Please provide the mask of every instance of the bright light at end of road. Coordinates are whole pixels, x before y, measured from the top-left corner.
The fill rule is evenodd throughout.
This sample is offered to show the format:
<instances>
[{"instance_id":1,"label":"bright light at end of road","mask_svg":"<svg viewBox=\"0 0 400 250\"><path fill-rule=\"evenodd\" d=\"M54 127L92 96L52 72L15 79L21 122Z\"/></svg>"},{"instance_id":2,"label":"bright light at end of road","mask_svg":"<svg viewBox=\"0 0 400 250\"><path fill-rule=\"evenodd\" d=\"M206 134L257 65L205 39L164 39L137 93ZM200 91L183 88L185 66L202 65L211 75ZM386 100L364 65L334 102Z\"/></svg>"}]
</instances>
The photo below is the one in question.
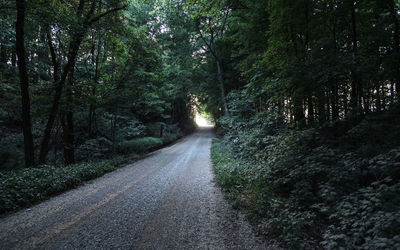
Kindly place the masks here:
<instances>
[{"instance_id":1,"label":"bright light at end of road","mask_svg":"<svg viewBox=\"0 0 400 250\"><path fill-rule=\"evenodd\" d=\"M200 127L212 127L212 125L210 125L210 122L206 120L206 119L202 117L198 114L197 113L195 120L196 124Z\"/></svg>"}]
</instances>

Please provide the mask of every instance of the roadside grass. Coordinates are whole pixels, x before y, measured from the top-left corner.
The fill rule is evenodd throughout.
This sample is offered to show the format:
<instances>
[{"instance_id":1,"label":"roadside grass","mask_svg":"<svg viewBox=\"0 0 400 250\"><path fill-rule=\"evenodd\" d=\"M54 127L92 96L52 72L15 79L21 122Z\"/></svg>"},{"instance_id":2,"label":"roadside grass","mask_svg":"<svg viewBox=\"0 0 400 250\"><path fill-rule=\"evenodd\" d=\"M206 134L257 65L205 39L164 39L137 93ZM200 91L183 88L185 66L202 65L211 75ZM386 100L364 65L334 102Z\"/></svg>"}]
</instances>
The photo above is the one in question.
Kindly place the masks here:
<instances>
[{"instance_id":1,"label":"roadside grass","mask_svg":"<svg viewBox=\"0 0 400 250\"><path fill-rule=\"evenodd\" d=\"M213 139L211 150L211 158L216 178L217 183L223 190L227 198L231 201L234 208L244 208L249 214L251 220L257 219L256 215L260 214L264 206L259 202L266 200L265 194L269 193L268 188L263 181L258 178L257 169L249 162L235 157L228 144L222 140L217 139Z\"/></svg>"},{"instance_id":2,"label":"roadside grass","mask_svg":"<svg viewBox=\"0 0 400 250\"><path fill-rule=\"evenodd\" d=\"M0 171L0 214L3 214L21 209L32 205L59 193L63 192L78 186L84 182L90 180L100 177L109 172L111 172L125 165L128 160L124 157L134 153L142 155L148 152L154 151L179 139L182 136L168 133L163 138L147 137L140 138L124 141L117 145L116 150L120 155L107 160L100 160L83 162L66 166L59 166L45 165L35 168L23 168L4 171Z\"/></svg>"},{"instance_id":3,"label":"roadside grass","mask_svg":"<svg viewBox=\"0 0 400 250\"><path fill-rule=\"evenodd\" d=\"M222 141L217 139L213 139L212 143L211 152L211 158L213 165L217 183L225 192L229 199L234 200L234 205L238 205L238 201L239 197L245 186L247 182L246 175L240 175L240 170L241 170L239 161L234 158L232 153Z\"/></svg>"},{"instance_id":4,"label":"roadside grass","mask_svg":"<svg viewBox=\"0 0 400 250\"><path fill-rule=\"evenodd\" d=\"M60 167L46 165L36 168L27 168L11 171L0 172L0 214L27 207L58 193L68 190L81 184L86 181L99 177L120 167L126 162L123 157L119 156L109 160L105 160L93 162L87 162Z\"/></svg>"}]
</instances>

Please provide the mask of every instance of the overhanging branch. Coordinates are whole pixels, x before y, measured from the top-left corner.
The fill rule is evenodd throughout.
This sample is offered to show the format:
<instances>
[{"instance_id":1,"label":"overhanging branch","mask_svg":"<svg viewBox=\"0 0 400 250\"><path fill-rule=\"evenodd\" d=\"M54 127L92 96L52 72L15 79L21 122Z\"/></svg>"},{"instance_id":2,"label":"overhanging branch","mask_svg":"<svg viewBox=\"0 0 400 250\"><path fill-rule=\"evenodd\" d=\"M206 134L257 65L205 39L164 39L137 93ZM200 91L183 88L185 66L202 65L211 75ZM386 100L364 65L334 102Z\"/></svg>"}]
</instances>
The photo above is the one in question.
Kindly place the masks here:
<instances>
[{"instance_id":1,"label":"overhanging branch","mask_svg":"<svg viewBox=\"0 0 400 250\"><path fill-rule=\"evenodd\" d=\"M125 9L127 6L126 4L125 6L117 7L109 10L94 17L90 19L88 23L91 24L98 21L99 20L103 17L111 13L121 10Z\"/></svg>"}]
</instances>

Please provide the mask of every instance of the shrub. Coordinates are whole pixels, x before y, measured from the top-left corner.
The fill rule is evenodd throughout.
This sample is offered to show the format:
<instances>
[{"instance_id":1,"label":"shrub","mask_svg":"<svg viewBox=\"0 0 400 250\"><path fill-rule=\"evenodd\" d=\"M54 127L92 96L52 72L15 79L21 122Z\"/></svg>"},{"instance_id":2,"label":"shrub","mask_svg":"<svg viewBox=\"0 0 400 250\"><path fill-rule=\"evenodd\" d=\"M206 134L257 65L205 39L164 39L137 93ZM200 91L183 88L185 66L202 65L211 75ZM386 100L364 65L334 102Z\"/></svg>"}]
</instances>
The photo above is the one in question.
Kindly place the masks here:
<instances>
[{"instance_id":1,"label":"shrub","mask_svg":"<svg viewBox=\"0 0 400 250\"><path fill-rule=\"evenodd\" d=\"M169 144L175 141L181 137L182 136L180 136L176 134L169 133L165 133L162 138L163 143L164 145Z\"/></svg>"},{"instance_id":2,"label":"shrub","mask_svg":"<svg viewBox=\"0 0 400 250\"><path fill-rule=\"evenodd\" d=\"M237 115L233 112L231 118L225 117L219 120L219 125L224 135L221 141L214 141L212 148L212 159L218 183L233 201L234 206L244 208L258 224L265 234L281 241L289 248L301 248L306 249L322 247L330 249L400 249L400 197L400 148L398 115L388 114L368 116L362 119L338 122L326 125L320 129L294 130L286 128L279 119L266 113L257 115L249 120L244 119L242 114Z\"/></svg>"},{"instance_id":3,"label":"shrub","mask_svg":"<svg viewBox=\"0 0 400 250\"><path fill-rule=\"evenodd\" d=\"M101 137L97 137L99 138L91 139L86 141L82 144L77 147L75 155L76 155L76 160L81 160L94 159L103 157L108 153L111 151L112 144L111 140L110 142L107 138Z\"/></svg>"},{"instance_id":4,"label":"shrub","mask_svg":"<svg viewBox=\"0 0 400 250\"><path fill-rule=\"evenodd\" d=\"M127 141L120 142L117 146L117 152L125 154L130 153L144 153L148 151L156 149L162 146L163 144L163 140L159 138L149 137L145 137L143 138L139 138Z\"/></svg>"},{"instance_id":5,"label":"shrub","mask_svg":"<svg viewBox=\"0 0 400 250\"><path fill-rule=\"evenodd\" d=\"M46 165L39 168L28 168L12 171L0 172L0 214L31 205L48 197L76 186L83 182L103 175L108 172L113 171L124 163L124 159L120 157L113 158L115 159L96 162L89 162L71 165L61 168Z\"/></svg>"},{"instance_id":6,"label":"shrub","mask_svg":"<svg viewBox=\"0 0 400 250\"><path fill-rule=\"evenodd\" d=\"M0 139L0 169L9 169L21 167L24 165L23 142L23 138L22 134L11 134Z\"/></svg>"}]
</instances>

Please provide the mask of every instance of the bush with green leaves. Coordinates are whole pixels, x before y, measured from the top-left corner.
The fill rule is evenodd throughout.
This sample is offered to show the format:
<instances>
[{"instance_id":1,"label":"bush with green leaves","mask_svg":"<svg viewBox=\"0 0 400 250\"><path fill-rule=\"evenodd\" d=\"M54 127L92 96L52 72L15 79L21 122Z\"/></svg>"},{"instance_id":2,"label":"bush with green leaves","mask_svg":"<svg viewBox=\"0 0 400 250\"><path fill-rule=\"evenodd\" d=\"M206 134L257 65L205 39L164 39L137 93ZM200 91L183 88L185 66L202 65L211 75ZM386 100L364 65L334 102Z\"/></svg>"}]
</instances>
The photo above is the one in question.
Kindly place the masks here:
<instances>
[{"instance_id":1,"label":"bush with green leaves","mask_svg":"<svg viewBox=\"0 0 400 250\"><path fill-rule=\"evenodd\" d=\"M101 158L105 156L109 153L111 152L112 146L112 142L106 138L104 137L99 137L94 139L90 139L86 141L82 144L77 147L75 155L76 155L76 160L80 161L84 161L90 159L96 159Z\"/></svg>"},{"instance_id":2,"label":"bush with green leaves","mask_svg":"<svg viewBox=\"0 0 400 250\"><path fill-rule=\"evenodd\" d=\"M166 125L163 130L163 135L162 139L164 144L169 144L175 141L183 136L183 133L182 133L180 128L179 128L178 124L174 124L170 125Z\"/></svg>"},{"instance_id":3,"label":"bush with green leaves","mask_svg":"<svg viewBox=\"0 0 400 250\"><path fill-rule=\"evenodd\" d=\"M260 113L249 120L245 117L232 113L232 117L223 117L218 124L224 134L222 141L213 141L212 158L218 184L225 190L235 206L245 209L268 237L273 237L281 241L286 247L306 249L322 247L329 249L400 249L400 226L399 222L400 200L398 196L400 184L400 142L398 134L400 130L399 115L390 111L383 114L372 114L362 119L346 120L325 125L319 129L297 130L286 128L279 117L270 116L266 113Z\"/></svg>"},{"instance_id":4,"label":"bush with green leaves","mask_svg":"<svg viewBox=\"0 0 400 250\"><path fill-rule=\"evenodd\" d=\"M114 170L122 165L125 160L121 157L115 157L114 159L94 162L88 162L66 166L61 168L59 167L45 165L37 168L26 168L17 170L0 172L0 213L4 213L24 207L29 206L37 202L45 199L52 195L62 192L78 185L85 181L99 177L106 173Z\"/></svg>"},{"instance_id":5,"label":"bush with green leaves","mask_svg":"<svg viewBox=\"0 0 400 250\"><path fill-rule=\"evenodd\" d=\"M117 145L117 152L124 154L135 153L143 153L159 148L163 145L163 141L161 138L149 137L142 137L144 138L140 138L124 141L122 142Z\"/></svg>"},{"instance_id":6,"label":"bush with green leaves","mask_svg":"<svg viewBox=\"0 0 400 250\"><path fill-rule=\"evenodd\" d=\"M12 134L8 135L4 135L1 139L0 137L0 169L9 169L16 168L20 167L24 165L23 142L23 138L22 134Z\"/></svg>"},{"instance_id":7,"label":"bush with green leaves","mask_svg":"<svg viewBox=\"0 0 400 250\"><path fill-rule=\"evenodd\" d=\"M166 132L168 133L164 133L162 139L164 145L170 144L171 143L182 137L177 134L170 133Z\"/></svg>"}]
</instances>

